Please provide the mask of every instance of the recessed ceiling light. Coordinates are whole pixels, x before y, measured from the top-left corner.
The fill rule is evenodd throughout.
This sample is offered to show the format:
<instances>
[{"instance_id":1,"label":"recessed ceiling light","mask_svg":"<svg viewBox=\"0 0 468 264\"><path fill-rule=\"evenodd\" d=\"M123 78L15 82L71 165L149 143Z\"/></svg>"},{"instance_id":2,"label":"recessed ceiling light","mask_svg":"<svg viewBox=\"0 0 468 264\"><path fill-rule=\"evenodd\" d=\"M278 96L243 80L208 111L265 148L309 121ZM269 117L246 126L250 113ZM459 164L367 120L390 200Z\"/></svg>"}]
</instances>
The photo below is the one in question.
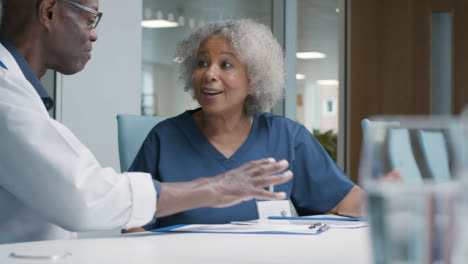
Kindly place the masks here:
<instances>
[{"instance_id":1,"label":"recessed ceiling light","mask_svg":"<svg viewBox=\"0 0 468 264\"><path fill-rule=\"evenodd\" d=\"M317 52L297 52L296 55L297 58L302 59L313 59L326 58L326 54L325 53Z\"/></svg>"},{"instance_id":2,"label":"recessed ceiling light","mask_svg":"<svg viewBox=\"0 0 468 264\"><path fill-rule=\"evenodd\" d=\"M296 75L296 79L299 80L304 80L305 79L305 75L303 74L297 73Z\"/></svg>"},{"instance_id":3,"label":"recessed ceiling light","mask_svg":"<svg viewBox=\"0 0 468 264\"><path fill-rule=\"evenodd\" d=\"M322 85L335 86L339 85L339 81L337 80L317 80L317 84Z\"/></svg>"},{"instance_id":4,"label":"recessed ceiling light","mask_svg":"<svg viewBox=\"0 0 468 264\"><path fill-rule=\"evenodd\" d=\"M179 23L166 20L159 19L157 20L145 20L141 22L142 27L149 28L166 28L177 27Z\"/></svg>"}]
</instances>

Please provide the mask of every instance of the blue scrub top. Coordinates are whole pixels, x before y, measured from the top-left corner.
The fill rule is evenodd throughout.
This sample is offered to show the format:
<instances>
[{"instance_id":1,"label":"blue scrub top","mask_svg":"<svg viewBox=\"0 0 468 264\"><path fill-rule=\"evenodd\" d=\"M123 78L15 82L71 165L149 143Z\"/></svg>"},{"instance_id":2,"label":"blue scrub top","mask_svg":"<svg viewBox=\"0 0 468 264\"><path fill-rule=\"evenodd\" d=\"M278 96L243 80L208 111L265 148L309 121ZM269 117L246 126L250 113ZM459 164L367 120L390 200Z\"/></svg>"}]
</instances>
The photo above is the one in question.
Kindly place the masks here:
<instances>
[{"instance_id":1,"label":"blue scrub top","mask_svg":"<svg viewBox=\"0 0 468 264\"><path fill-rule=\"evenodd\" d=\"M276 160L287 159L295 178L288 182L274 187L276 191L284 191L294 204L299 215L321 214L329 211L341 201L354 185L339 167L335 163L311 133L302 125L283 117L267 113L254 117L251 131L247 139L234 155L229 158L224 157L207 139L196 125L191 115L195 112L201 109L187 111L176 117L165 120L154 127L149 133L129 170L151 173L154 179L164 182L181 182L193 180L200 177L212 177L238 167L250 161L273 156ZM194 209L157 219L156 223L148 224L145 228L150 229L178 224L216 224L250 220L258 218L255 199L225 208L202 208Z\"/></svg>"}]
</instances>

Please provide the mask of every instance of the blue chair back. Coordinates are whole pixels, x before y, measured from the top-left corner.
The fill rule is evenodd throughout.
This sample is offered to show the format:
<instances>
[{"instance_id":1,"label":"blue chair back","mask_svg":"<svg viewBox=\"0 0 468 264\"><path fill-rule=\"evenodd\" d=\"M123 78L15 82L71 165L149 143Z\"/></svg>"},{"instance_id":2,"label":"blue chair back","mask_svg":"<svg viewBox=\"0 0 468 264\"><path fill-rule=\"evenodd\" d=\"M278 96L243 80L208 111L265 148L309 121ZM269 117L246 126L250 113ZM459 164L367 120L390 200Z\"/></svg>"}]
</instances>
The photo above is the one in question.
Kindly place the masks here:
<instances>
[{"instance_id":1,"label":"blue chair back","mask_svg":"<svg viewBox=\"0 0 468 264\"><path fill-rule=\"evenodd\" d=\"M397 129L390 129L388 132L388 146L389 158L391 165L393 169L399 169L401 177L407 182L422 182L422 176L418 166L413 152L408 129L402 128Z\"/></svg>"},{"instance_id":2,"label":"blue chair back","mask_svg":"<svg viewBox=\"0 0 468 264\"><path fill-rule=\"evenodd\" d=\"M428 131L418 130L417 133L419 142L426 165L428 169L429 176L435 181L448 181L451 179L450 172L448 156L445 139L443 134L439 131Z\"/></svg>"},{"instance_id":3,"label":"blue chair back","mask_svg":"<svg viewBox=\"0 0 468 264\"><path fill-rule=\"evenodd\" d=\"M152 128L157 124L162 121L166 119L165 117L143 116L123 114L117 115L118 133L118 143L121 172L127 171L130 166L135 158L144 140Z\"/></svg>"},{"instance_id":4,"label":"blue chair back","mask_svg":"<svg viewBox=\"0 0 468 264\"><path fill-rule=\"evenodd\" d=\"M372 166L372 174L376 175L381 172L379 166L382 166L387 163L385 160L377 160L378 158L383 159L381 158L387 157L387 148L386 144L387 130L391 127L399 127L400 123L396 121L372 121L368 119L363 119L361 123L362 128L363 140L363 147L368 151L364 153L365 152L361 151L361 155L367 155L366 159L361 158L361 163L365 160L370 163L371 168ZM359 167L363 167L362 163ZM392 169L387 167L384 169Z\"/></svg>"},{"instance_id":5,"label":"blue chair back","mask_svg":"<svg viewBox=\"0 0 468 264\"><path fill-rule=\"evenodd\" d=\"M372 121L368 119L362 119L361 123L363 138L363 143L367 145L368 144L376 151L381 151L385 147L384 145L386 137L385 130L381 127L399 127L400 123L396 121L391 121L387 122L383 121Z\"/></svg>"}]
</instances>

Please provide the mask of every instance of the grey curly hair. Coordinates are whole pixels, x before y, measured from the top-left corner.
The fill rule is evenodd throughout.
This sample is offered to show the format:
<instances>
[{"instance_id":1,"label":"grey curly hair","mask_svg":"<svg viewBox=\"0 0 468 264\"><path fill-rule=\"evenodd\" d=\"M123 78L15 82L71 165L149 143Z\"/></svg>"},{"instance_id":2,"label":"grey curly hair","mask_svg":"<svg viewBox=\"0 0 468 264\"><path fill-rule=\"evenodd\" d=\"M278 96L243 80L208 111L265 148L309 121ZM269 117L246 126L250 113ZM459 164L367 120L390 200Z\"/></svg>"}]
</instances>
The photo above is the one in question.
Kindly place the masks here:
<instances>
[{"instance_id":1,"label":"grey curly hair","mask_svg":"<svg viewBox=\"0 0 468 264\"><path fill-rule=\"evenodd\" d=\"M180 62L180 77L184 82L184 87L185 91L190 91L194 97L192 81L192 76L196 66L197 54L200 45L205 39L214 35L221 35L226 38L237 52L242 60L247 66L248 77L252 93L248 95L244 107L246 113L253 115L259 114L267 110L279 99L283 96L285 83L285 61L282 49L279 43L273 36L269 28L262 24L257 23L249 19L240 19L210 23L201 27L188 37L178 43L175 55L174 60Z\"/></svg>"}]
</instances>

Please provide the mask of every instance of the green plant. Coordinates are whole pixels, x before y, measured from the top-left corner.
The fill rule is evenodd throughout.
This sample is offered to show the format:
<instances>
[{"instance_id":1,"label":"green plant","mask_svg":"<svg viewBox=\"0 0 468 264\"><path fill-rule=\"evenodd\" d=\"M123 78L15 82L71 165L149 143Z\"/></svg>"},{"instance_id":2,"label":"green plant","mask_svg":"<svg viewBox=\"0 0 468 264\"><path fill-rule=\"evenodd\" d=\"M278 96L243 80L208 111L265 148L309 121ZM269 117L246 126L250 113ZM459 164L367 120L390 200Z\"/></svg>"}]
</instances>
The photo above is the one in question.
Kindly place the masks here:
<instances>
[{"instance_id":1,"label":"green plant","mask_svg":"<svg viewBox=\"0 0 468 264\"><path fill-rule=\"evenodd\" d=\"M322 133L319 130L315 129L313 131L314 138L315 137L328 153L335 162L336 162L337 156L337 135L333 133L333 130L328 130Z\"/></svg>"}]
</instances>

